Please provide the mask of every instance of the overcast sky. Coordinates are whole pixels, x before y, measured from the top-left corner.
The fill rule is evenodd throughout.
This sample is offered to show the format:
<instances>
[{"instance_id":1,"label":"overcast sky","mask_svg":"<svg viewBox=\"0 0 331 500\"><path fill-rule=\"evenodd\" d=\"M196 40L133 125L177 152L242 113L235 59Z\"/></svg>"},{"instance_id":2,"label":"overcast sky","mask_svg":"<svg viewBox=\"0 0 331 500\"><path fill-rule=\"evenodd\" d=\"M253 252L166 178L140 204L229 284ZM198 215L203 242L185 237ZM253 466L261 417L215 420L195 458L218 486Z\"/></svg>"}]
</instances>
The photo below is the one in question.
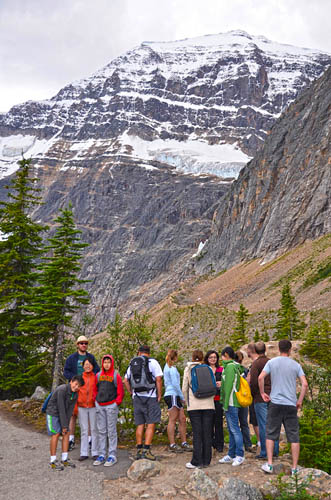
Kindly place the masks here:
<instances>
[{"instance_id":1,"label":"overcast sky","mask_svg":"<svg viewBox=\"0 0 331 500\"><path fill-rule=\"evenodd\" d=\"M30 99L37 100L52 97L67 83L87 76L110 62L113 58L144 41L159 40L172 40L224 32L235 29L244 30L253 35L263 35L272 40L299 46L319 49L331 53L330 21L331 15L330 0L44 0L0 0L0 111L6 111L13 105Z\"/></svg>"}]
</instances>

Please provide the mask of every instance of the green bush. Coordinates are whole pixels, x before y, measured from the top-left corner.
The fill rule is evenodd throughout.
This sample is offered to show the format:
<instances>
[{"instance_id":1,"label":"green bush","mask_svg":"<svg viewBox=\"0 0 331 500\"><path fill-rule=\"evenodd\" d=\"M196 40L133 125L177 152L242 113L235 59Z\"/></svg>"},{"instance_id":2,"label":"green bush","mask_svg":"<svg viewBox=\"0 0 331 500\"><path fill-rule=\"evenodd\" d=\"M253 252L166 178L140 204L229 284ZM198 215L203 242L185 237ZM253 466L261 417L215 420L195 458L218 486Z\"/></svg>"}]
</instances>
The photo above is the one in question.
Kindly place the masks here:
<instances>
[{"instance_id":1,"label":"green bush","mask_svg":"<svg viewBox=\"0 0 331 500\"><path fill-rule=\"evenodd\" d=\"M292 476L288 478L284 478L284 474L282 473L278 475L277 480L272 482L277 489L278 493L276 497L272 495L267 495L267 500L319 500L319 497L309 494L306 489L309 485L311 481L311 477L307 480L303 481L299 479L297 475Z\"/></svg>"},{"instance_id":2,"label":"green bush","mask_svg":"<svg viewBox=\"0 0 331 500\"><path fill-rule=\"evenodd\" d=\"M306 467L310 467L320 469L330 474L331 470L331 418L330 413L319 416L315 410L311 409L305 409L303 415L300 419L300 464Z\"/></svg>"}]
</instances>

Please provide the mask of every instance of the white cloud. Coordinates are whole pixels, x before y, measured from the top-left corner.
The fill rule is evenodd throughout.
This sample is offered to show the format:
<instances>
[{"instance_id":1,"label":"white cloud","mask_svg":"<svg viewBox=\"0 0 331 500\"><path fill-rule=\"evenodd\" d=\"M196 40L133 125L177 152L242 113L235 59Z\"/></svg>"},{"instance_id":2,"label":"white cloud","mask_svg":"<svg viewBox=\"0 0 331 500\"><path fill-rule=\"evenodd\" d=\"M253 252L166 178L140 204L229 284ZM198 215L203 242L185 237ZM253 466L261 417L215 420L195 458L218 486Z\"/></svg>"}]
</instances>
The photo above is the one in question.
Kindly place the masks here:
<instances>
[{"instance_id":1,"label":"white cloud","mask_svg":"<svg viewBox=\"0 0 331 500\"><path fill-rule=\"evenodd\" d=\"M0 0L0 110L6 110L13 104L29 99L40 99L52 96L67 83L89 75L123 52L147 40L171 40L238 29L242 29L252 34L260 34L276 41L315 48L331 52L331 43L329 35L329 0L313 2L306 0L266 0L259 2L254 0L178 0L53 0Z\"/></svg>"}]
</instances>

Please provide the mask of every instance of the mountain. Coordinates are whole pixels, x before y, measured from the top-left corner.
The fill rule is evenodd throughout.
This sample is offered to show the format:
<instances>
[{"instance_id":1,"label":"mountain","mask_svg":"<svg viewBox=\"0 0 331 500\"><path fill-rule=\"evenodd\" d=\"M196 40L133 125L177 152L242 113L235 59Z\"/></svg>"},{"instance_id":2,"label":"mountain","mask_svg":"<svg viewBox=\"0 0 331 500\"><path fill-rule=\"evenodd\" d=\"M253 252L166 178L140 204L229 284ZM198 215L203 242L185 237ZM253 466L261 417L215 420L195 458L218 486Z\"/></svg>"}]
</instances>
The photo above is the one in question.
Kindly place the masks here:
<instances>
[{"instance_id":1,"label":"mountain","mask_svg":"<svg viewBox=\"0 0 331 500\"><path fill-rule=\"evenodd\" d=\"M117 309L126 316L136 308L149 307L173 290L185 275L194 255L203 256L202 245L209 238L215 209L220 211L224 197L242 168L258 151L278 117L306 86L323 73L331 61L330 55L277 43L239 31L167 43L147 42L119 57L89 78L66 86L52 99L15 106L0 118L0 196L5 197L4 185L15 170L22 153L32 158L40 181L44 204L32 215L37 219L49 223L63 206L72 201L76 222L89 246L84 257L81 277L90 280L88 287L92 302L86 310L94 319L93 329L104 327Z\"/></svg>"},{"instance_id":2,"label":"mountain","mask_svg":"<svg viewBox=\"0 0 331 500\"><path fill-rule=\"evenodd\" d=\"M312 240L331 232L331 66L323 76L306 89L295 102L291 104L274 126L263 147L249 164L244 168L215 213L211 235L203 250L204 254L197 264L200 272L207 269L212 265L217 270L231 267L240 262L260 257L265 262L310 239Z\"/></svg>"}]
</instances>

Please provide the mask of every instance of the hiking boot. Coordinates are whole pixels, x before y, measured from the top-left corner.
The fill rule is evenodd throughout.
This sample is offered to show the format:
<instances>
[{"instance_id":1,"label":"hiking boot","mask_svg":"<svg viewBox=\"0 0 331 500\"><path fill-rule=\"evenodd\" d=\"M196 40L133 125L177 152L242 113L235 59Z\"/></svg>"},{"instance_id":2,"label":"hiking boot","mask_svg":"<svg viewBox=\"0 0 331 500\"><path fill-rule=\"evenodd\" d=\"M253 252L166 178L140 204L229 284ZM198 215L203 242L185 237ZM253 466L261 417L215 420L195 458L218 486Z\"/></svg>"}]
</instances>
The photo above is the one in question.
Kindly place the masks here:
<instances>
[{"instance_id":1,"label":"hiking boot","mask_svg":"<svg viewBox=\"0 0 331 500\"><path fill-rule=\"evenodd\" d=\"M219 463L223 464L232 463L234 459L228 455L224 456L223 458L219 459Z\"/></svg>"},{"instance_id":2,"label":"hiking boot","mask_svg":"<svg viewBox=\"0 0 331 500\"><path fill-rule=\"evenodd\" d=\"M246 448L245 447L245 451L249 452L250 453L255 453L255 449L251 446Z\"/></svg>"},{"instance_id":3,"label":"hiking boot","mask_svg":"<svg viewBox=\"0 0 331 500\"><path fill-rule=\"evenodd\" d=\"M155 455L153 455L150 449L143 449L142 452L142 459L147 459L153 461L157 460L156 459Z\"/></svg>"},{"instance_id":4,"label":"hiking boot","mask_svg":"<svg viewBox=\"0 0 331 500\"><path fill-rule=\"evenodd\" d=\"M192 447L186 442L181 444L181 449L184 451L190 452L193 451L193 447Z\"/></svg>"},{"instance_id":5,"label":"hiking boot","mask_svg":"<svg viewBox=\"0 0 331 500\"><path fill-rule=\"evenodd\" d=\"M245 458L240 456L236 456L233 461L232 464L232 466L238 466L242 464L244 462Z\"/></svg>"},{"instance_id":6,"label":"hiking boot","mask_svg":"<svg viewBox=\"0 0 331 500\"><path fill-rule=\"evenodd\" d=\"M169 445L169 451L177 453L182 453L184 450L176 444L171 444L173 445Z\"/></svg>"},{"instance_id":7,"label":"hiking boot","mask_svg":"<svg viewBox=\"0 0 331 500\"><path fill-rule=\"evenodd\" d=\"M137 453L135 459L135 460L139 460L143 458L142 456L143 452L143 449L141 448L139 449L137 449Z\"/></svg>"},{"instance_id":8,"label":"hiking boot","mask_svg":"<svg viewBox=\"0 0 331 500\"><path fill-rule=\"evenodd\" d=\"M84 461L88 459L88 456L80 456L78 460L79 461Z\"/></svg>"},{"instance_id":9,"label":"hiking boot","mask_svg":"<svg viewBox=\"0 0 331 500\"><path fill-rule=\"evenodd\" d=\"M61 463L65 468L68 467L74 468L77 466L68 458L65 460L61 461Z\"/></svg>"},{"instance_id":10,"label":"hiking boot","mask_svg":"<svg viewBox=\"0 0 331 500\"><path fill-rule=\"evenodd\" d=\"M58 461L53 461L52 463L51 461L49 465L52 470L55 470L60 471L64 470L64 466Z\"/></svg>"},{"instance_id":11,"label":"hiking boot","mask_svg":"<svg viewBox=\"0 0 331 500\"><path fill-rule=\"evenodd\" d=\"M266 463L262 465L261 469L265 472L271 474L273 473L273 466L267 463Z\"/></svg>"},{"instance_id":12,"label":"hiking boot","mask_svg":"<svg viewBox=\"0 0 331 500\"><path fill-rule=\"evenodd\" d=\"M104 466L112 466L117 463L117 458L113 456L109 456L106 461L105 460Z\"/></svg>"},{"instance_id":13,"label":"hiking boot","mask_svg":"<svg viewBox=\"0 0 331 500\"><path fill-rule=\"evenodd\" d=\"M105 459L102 455L98 456L96 460L93 463L94 466L98 466L103 464L105 463Z\"/></svg>"},{"instance_id":14,"label":"hiking boot","mask_svg":"<svg viewBox=\"0 0 331 500\"><path fill-rule=\"evenodd\" d=\"M75 441L71 440L69 442L69 446L68 451L72 451L75 447Z\"/></svg>"}]
</instances>

